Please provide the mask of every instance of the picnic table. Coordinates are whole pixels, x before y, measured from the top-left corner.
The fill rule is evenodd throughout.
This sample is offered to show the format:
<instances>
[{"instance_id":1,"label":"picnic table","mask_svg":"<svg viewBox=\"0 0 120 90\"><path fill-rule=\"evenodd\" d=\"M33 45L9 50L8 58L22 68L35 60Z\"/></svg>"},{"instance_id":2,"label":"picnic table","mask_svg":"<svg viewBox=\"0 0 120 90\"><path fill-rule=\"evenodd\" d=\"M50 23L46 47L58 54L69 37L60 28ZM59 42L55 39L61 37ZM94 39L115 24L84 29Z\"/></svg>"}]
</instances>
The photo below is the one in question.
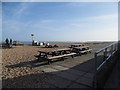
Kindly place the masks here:
<instances>
[{"instance_id":1,"label":"picnic table","mask_svg":"<svg viewBox=\"0 0 120 90\"><path fill-rule=\"evenodd\" d=\"M61 58L63 60L65 59L62 57L71 56L72 56L73 59L73 56L77 53L72 53L70 48L64 48L62 49L58 49L46 50L37 51L39 52L38 59L39 61L40 59L40 58L48 60L48 64L50 64L50 62L52 59Z\"/></svg>"},{"instance_id":2,"label":"picnic table","mask_svg":"<svg viewBox=\"0 0 120 90\"><path fill-rule=\"evenodd\" d=\"M90 54L92 49L89 48L89 46L82 46L80 47L73 47L73 51L80 55L83 53L87 53L88 51Z\"/></svg>"},{"instance_id":3,"label":"picnic table","mask_svg":"<svg viewBox=\"0 0 120 90\"><path fill-rule=\"evenodd\" d=\"M77 47L84 46L84 44L73 44L69 47L74 48L72 47Z\"/></svg>"},{"instance_id":4,"label":"picnic table","mask_svg":"<svg viewBox=\"0 0 120 90\"><path fill-rule=\"evenodd\" d=\"M40 54L40 56L45 55L50 55L55 56L59 54L70 52L72 50L69 48L65 48L63 49L56 49L46 50L38 51Z\"/></svg>"}]
</instances>

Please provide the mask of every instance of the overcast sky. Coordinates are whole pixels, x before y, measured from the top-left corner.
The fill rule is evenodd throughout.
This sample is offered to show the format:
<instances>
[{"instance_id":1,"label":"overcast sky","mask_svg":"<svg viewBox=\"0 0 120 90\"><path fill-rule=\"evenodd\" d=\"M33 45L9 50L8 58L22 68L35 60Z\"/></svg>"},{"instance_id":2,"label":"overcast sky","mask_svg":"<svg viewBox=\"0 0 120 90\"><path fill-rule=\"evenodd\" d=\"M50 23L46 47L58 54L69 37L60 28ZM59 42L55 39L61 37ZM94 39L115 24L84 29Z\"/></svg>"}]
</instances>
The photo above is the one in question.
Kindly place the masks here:
<instances>
[{"instance_id":1,"label":"overcast sky","mask_svg":"<svg viewBox=\"0 0 120 90\"><path fill-rule=\"evenodd\" d=\"M3 2L2 5L2 20L3 24L2 28L3 32L2 31L3 40L5 40L5 38L11 38L14 40L26 41L30 41L31 39L31 34L35 34L34 39L40 41L113 41L118 40L118 3L116 2L25 2Z\"/></svg>"}]
</instances>

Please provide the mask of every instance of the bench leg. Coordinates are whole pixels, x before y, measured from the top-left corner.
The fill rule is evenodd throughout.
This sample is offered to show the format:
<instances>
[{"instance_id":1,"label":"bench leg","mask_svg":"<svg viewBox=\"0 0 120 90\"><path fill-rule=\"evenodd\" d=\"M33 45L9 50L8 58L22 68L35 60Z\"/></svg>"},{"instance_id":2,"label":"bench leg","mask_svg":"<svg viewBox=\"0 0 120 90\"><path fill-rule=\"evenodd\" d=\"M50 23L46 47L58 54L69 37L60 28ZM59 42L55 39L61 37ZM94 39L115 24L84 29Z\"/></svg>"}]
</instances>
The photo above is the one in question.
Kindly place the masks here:
<instances>
[{"instance_id":1,"label":"bench leg","mask_svg":"<svg viewBox=\"0 0 120 90\"><path fill-rule=\"evenodd\" d=\"M62 56L61 60L64 61L64 58Z\"/></svg>"},{"instance_id":2,"label":"bench leg","mask_svg":"<svg viewBox=\"0 0 120 90\"><path fill-rule=\"evenodd\" d=\"M74 55L70 55L72 56L73 59L74 57Z\"/></svg>"},{"instance_id":3,"label":"bench leg","mask_svg":"<svg viewBox=\"0 0 120 90\"><path fill-rule=\"evenodd\" d=\"M38 57L37 61L41 60L40 59L40 57Z\"/></svg>"},{"instance_id":4,"label":"bench leg","mask_svg":"<svg viewBox=\"0 0 120 90\"><path fill-rule=\"evenodd\" d=\"M81 53L79 52L80 57L81 55Z\"/></svg>"},{"instance_id":5,"label":"bench leg","mask_svg":"<svg viewBox=\"0 0 120 90\"><path fill-rule=\"evenodd\" d=\"M52 61L48 59L48 63L50 66L50 61Z\"/></svg>"}]
</instances>

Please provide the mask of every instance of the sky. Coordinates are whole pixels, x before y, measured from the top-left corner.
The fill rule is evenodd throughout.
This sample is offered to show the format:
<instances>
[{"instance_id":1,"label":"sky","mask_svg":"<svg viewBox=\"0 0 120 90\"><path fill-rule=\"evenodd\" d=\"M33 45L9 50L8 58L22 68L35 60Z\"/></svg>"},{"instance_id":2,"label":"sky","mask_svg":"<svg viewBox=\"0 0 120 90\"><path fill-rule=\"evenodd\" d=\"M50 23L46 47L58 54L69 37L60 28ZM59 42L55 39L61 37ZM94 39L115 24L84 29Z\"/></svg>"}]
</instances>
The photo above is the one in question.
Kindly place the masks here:
<instances>
[{"instance_id":1,"label":"sky","mask_svg":"<svg viewBox=\"0 0 120 90\"><path fill-rule=\"evenodd\" d=\"M116 2L2 2L2 40L4 40L7 38L12 38L13 40L26 41L31 41L32 39L31 34L35 34L34 39L34 40L41 41L114 41L118 40L118 3Z\"/></svg>"}]
</instances>

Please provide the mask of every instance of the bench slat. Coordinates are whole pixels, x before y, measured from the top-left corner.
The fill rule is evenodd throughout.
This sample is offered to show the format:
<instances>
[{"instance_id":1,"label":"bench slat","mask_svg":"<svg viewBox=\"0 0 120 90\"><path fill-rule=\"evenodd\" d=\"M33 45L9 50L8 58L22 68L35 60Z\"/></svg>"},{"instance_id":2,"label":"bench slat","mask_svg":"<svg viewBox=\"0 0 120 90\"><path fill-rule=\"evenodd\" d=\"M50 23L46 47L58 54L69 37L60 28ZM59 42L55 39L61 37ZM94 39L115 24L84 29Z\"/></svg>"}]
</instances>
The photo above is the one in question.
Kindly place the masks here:
<instances>
[{"instance_id":1,"label":"bench slat","mask_svg":"<svg viewBox=\"0 0 120 90\"><path fill-rule=\"evenodd\" d=\"M89 49L86 51L91 51L93 49Z\"/></svg>"},{"instance_id":2,"label":"bench slat","mask_svg":"<svg viewBox=\"0 0 120 90\"><path fill-rule=\"evenodd\" d=\"M46 58L48 59L52 59L59 58L67 56L75 55L77 53L69 53L71 54L67 54L56 56Z\"/></svg>"},{"instance_id":3,"label":"bench slat","mask_svg":"<svg viewBox=\"0 0 120 90\"><path fill-rule=\"evenodd\" d=\"M84 53L88 51L86 50L82 51L80 51L80 53Z\"/></svg>"},{"instance_id":4,"label":"bench slat","mask_svg":"<svg viewBox=\"0 0 120 90\"><path fill-rule=\"evenodd\" d=\"M80 53L83 53L91 51L93 49L87 49L89 50L80 51Z\"/></svg>"}]
</instances>

